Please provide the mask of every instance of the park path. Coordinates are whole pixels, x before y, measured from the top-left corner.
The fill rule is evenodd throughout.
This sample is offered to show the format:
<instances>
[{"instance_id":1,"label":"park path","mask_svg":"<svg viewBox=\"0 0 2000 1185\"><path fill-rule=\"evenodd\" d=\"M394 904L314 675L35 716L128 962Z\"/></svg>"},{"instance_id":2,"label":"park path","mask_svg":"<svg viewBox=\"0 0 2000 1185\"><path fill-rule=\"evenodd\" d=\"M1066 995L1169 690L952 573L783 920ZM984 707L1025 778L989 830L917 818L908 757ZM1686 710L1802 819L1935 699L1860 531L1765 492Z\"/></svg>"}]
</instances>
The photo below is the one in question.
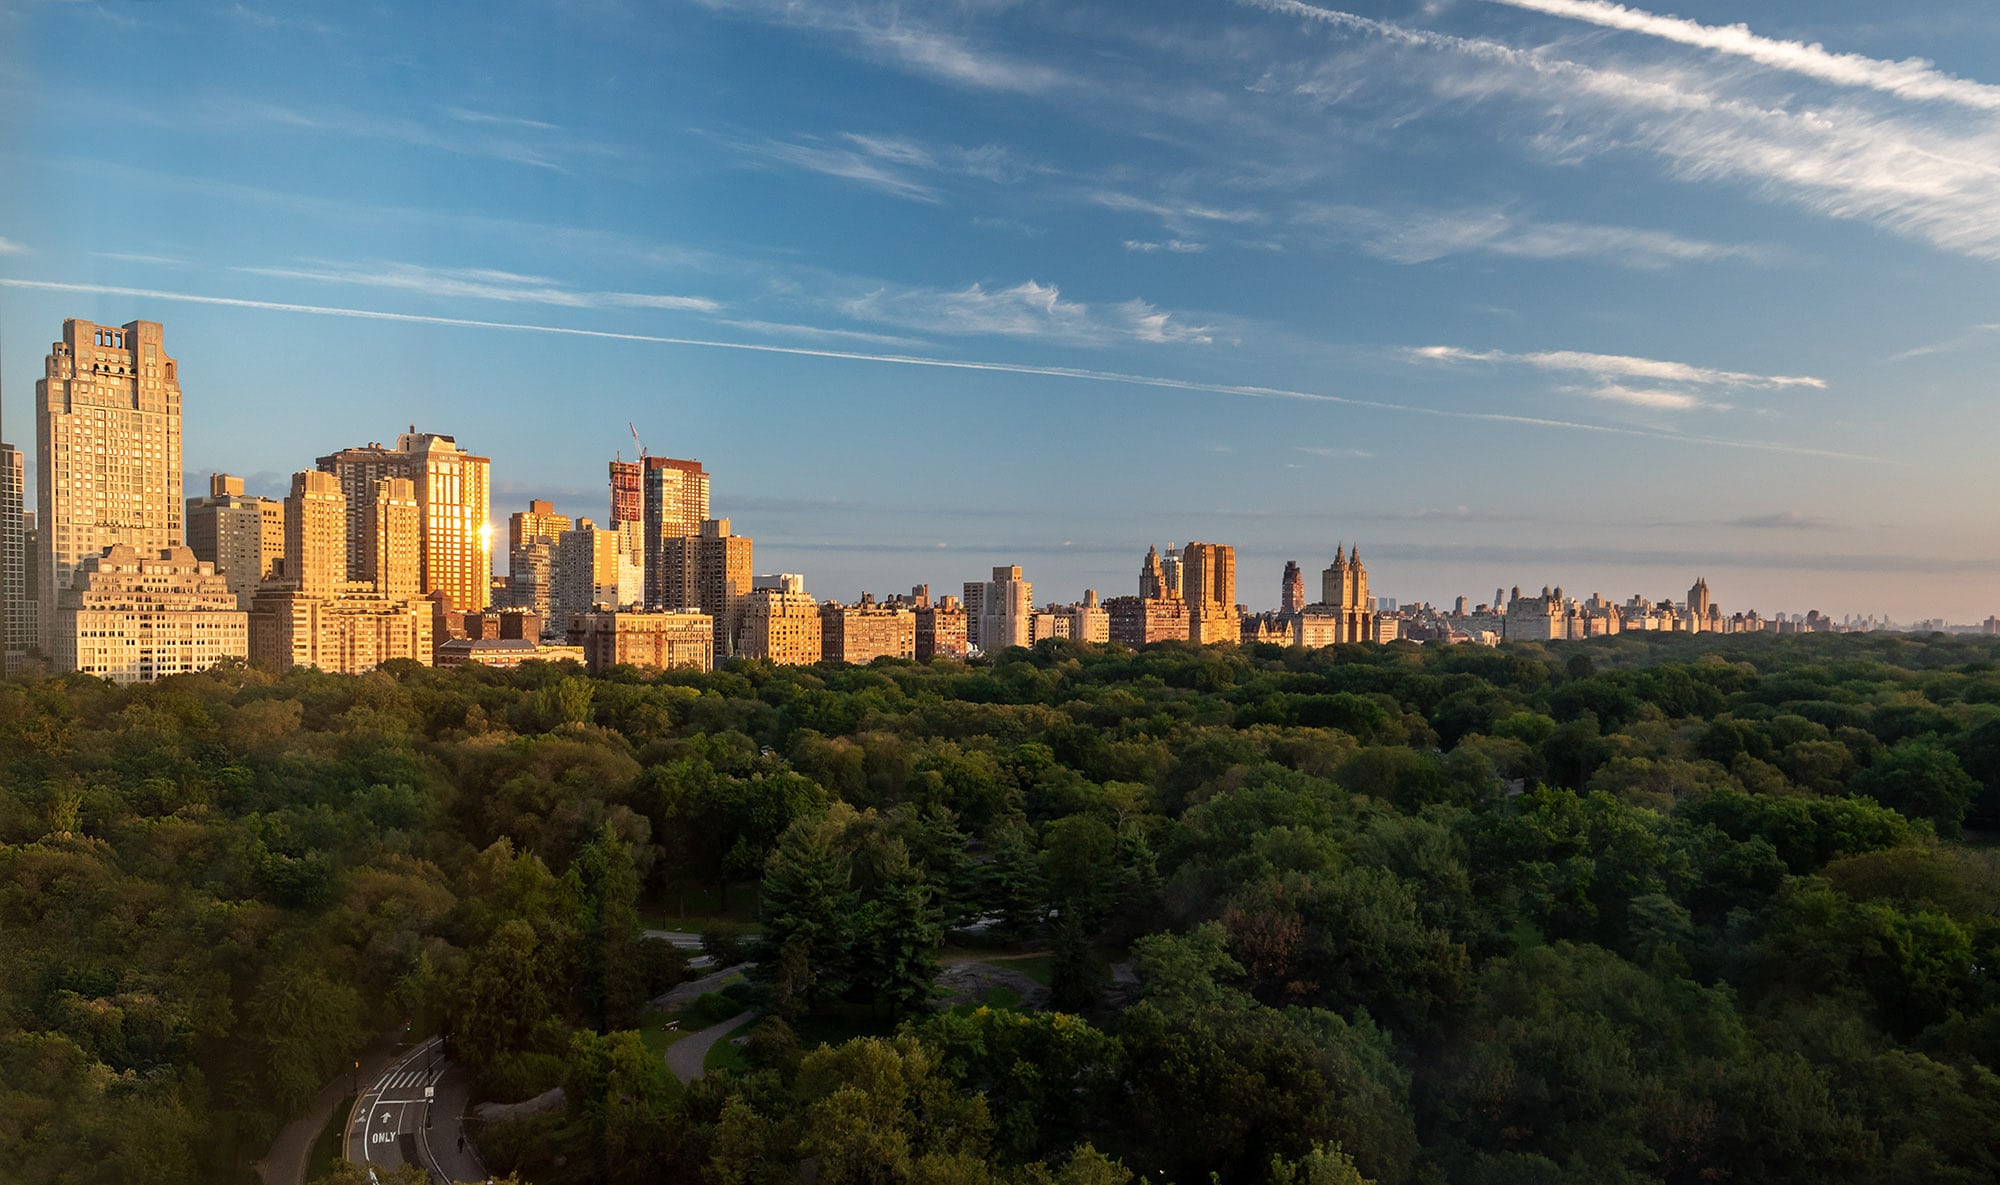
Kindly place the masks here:
<instances>
[{"instance_id":1,"label":"park path","mask_svg":"<svg viewBox=\"0 0 2000 1185\"><path fill-rule=\"evenodd\" d=\"M755 1011L747 1010L714 1025L685 1037L666 1048L666 1060L669 1068L683 1084L690 1083L703 1074L708 1051L720 1040L736 1028L752 1019Z\"/></svg>"}]
</instances>

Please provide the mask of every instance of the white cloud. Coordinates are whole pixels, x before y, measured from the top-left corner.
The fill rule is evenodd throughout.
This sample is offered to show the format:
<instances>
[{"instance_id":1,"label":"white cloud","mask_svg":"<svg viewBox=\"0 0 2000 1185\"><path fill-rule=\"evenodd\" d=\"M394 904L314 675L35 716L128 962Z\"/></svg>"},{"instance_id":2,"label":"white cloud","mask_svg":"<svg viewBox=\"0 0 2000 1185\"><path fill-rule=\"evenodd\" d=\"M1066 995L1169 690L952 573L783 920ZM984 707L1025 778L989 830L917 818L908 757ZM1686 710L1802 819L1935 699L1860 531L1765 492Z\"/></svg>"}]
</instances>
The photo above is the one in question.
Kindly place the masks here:
<instances>
[{"instance_id":1,"label":"white cloud","mask_svg":"<svg viewBox=\"0 0 2000 1185\"><path fill-rule=\"evenodd\" d=\"M1657 389L1632 388L1619 384L1607 383L1594 388L1576 388L1577 392L1595 398L1656 410L1685 411L1712 405L1698 396L1686 392Z\"/></svg>"},{"instance_id":2,"label":"white cloud","mask_svg":"<svg viewBox=\"0 0 2000 1185\"><path fill-rule=\"evenodd\" d=\"M23 245L4 238L0 238L0 255L21 254L26 253L26 249Z\"/></svg>"},{"instance_id":3,"label":"white cloud","mask_svg":"<svg viewBox=\"0 0 2000 1185\"><path fill-rule=\"evenodd\" d=\"M1451 104L1516 103L1541 124L1527 139L1535 151L1564 164L1606 153L1640 150L1661 159L1670 174L1686 181L1737 181L1764 197L1830 217L1863 221L1969 256L2000 261L2000 127L1989 120L1957 121L1906 110L1887 114L1846 100L1810 105L1749 75L1708 71L1690 65L1594 66L1567 59L1548 49L1522 49L1495 41L1419 30L1291 0L1239 0L1245 4L1374 39L1395 57L1371 62L1385 85L1416 84ZM1289 82L1285 89L1311 101L1330 104L1350 98L1356 88L1354 55L1344 53Z\"/></svg>"},{"instance_id":4,"label":"white cloud","mask_svg":"<svg viewBox=\"0 0 2000 1185\"><path fill-rule=\"evenodd\" d=\"M1242 208L1230 208L1189 201L1164 201L1145 198L1115 189L1097 189L1083 194L1085 201L1114 211L1145 214L1156 218L1171 229L1182 229L1201 223L1219 223L1241 225L1262 222L1267 217L1260 211Z\"/></svg>"},{"instance_id":5,"label":"white cloud","mask_svg":"<svg viewBox=\"0 0 2000 1185\"><path fill-rule=\"evenodd\" d=\"M850 318L940 334L1026 337L1079 345L1104 345L1125 339L1154 343L1211 343L1211 329L1178 321L1173 314L1136 299L1103 307L1063 299L1058 287L1031 280L1007 288L990 289L978 283L956 290L881 287L839 303L838 309Z\"/></svg>"},{"instance_id":6,"label":"white cloud","mask_svg":"<svg viewBox=\"0 0 2000 1185\"><path fill-rule=\"evenodd\" d=\"M1038 93L1053 90L1068 84L1063 74L1046 66L986 50L956 34L924 25L916 14L925 12L925 6L906 7L894 4L836 6L829 3L802 4L792 0L696 0L705 7L727 15L744 16L848 39L867 55L934 80L975 90Z\"/></svg>"},{"instance_id":7,"label":"white cloud","mask_svg":"<svg viewBox=\"0 0 2000 1185\"><path fill-rule=\"evenodd\" d=\"M1942 101L1981 111L2000 111L2000 87L1957 78L1937 70L1933 62L1917 58L1889 61L1852 53L1833 53L1819 44L1773 39L1752 33L1747 25L1709 26L1683 18L1659 15L1600 0L1489 0L1494 3L1620 30L1629 31L1751 60L1759 64L1842 86L1872 89L1915 101Z\"/></svg>"},{"instance_id":8,"label":"white cloud","mask_svg":"<svg viewBox=\"0 0 2000 1185\"><path fill-rule=\"evenodd\" d=\"M1355 448L1321 447L1316 446L1297 446L1297 451L1319 457L1334 459L1372 459L1376 454L1366 450Z\"/></svg>"},{"instance_id":9,"label":"white cloud","mask_svg":"<svg viewBox=\"0 0 2000 1185\"><path fill-rule=\"evenodd\" d=\"M1776 388L1793 387L1826 388L1825 380L1808 376L1763 375L1710 368L1674 361L1576 351L1551 351L1516 353L1494 350L1476 351L1454 346L1436 345L1410 349L1407 355L1415 361L1439 363L1499 363L1523 365L1546 370L1582 373L1601 378L1626 378L1704 386L1736 388Z\"/></svg>"},{"instance_id":10,"label":"white cloud","mask_svg":"<svg viewBox=\"0 0 2000 1185\"><path fill-rule=\"evenodd\" d=\"M1163 241L1125 240L1122 247L1129 252L1148 254L1163 251L1172 253L1189 254L1205 252L1208 248L1205 243L1176 238Z\"/></svg>"},{"instance_id":11,"label":"white cloud","mask_svg":"<svg viewBox=\"0 0 2000 1185\"><path fill-rule=\"evenodd\" d=\"M1773 259L1776 253L1766 248L1689 239L1659 230L1570 222L1536 222L1499 209L1465 209L1449 211L1383 210L1344 205L1305 203L1293 211L1292 223L1307 233L1349 243L1371 255L1394 263L1424 263L1455 255L1477 253L1533 259L1599 258L1628 267L1650 269L1691 262Z\"/></svg>"},{"instance_id":12,"label":"white cloud","mask_svg":"<svg viewBox=\"0 0 2000 1185\"><path fill-rule=\"evenodd\" d=\"M898 197L935 204L942 200L937 181L950 177L970 178L1004 184L1043 170L1018 160L1000 146L927 145L902 137L847 132L831 138L815 137L793 140L724 141L740 152L769 161L859 183Z\"/></svg>"},{"instance_id":13,"label":"white cloud","mask_svg":"<svg viewBox=\"0 0 2000 1185\"><path fill-rule=\"evenodd\" d=\"M232 269L246 274L421 293L433 297L487 300L582 308L618 307L713 313L723 307L712 299L681 295L577 290L556 279L489 269L439 268L392 262L353 265L328 263L296 268L240 267Z\"/></svg>"}]
</instances>

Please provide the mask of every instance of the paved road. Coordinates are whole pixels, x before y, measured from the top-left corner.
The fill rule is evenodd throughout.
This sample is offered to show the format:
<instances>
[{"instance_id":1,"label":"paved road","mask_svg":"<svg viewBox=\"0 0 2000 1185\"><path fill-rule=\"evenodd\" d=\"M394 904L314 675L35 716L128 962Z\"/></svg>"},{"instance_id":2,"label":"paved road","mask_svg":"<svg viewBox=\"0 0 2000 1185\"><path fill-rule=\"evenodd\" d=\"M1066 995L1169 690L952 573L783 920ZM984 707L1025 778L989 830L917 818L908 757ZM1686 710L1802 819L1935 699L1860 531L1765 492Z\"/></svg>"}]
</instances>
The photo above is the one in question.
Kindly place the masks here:
<instances>
[{"instance_id":1,"label":"paved road","mask_svg":"<svg viewBox=\"0 0 2000 1185\"><path fill-rule=\"evenodd\" d=\"M708 1051L720 1040L737 1027L754 1018L754 1011L745 1011L715 1025L687 1036L667 1047L666 1060L670 1069L683 1084L689 1083L703 1074Z\"/></svg>"},{"instance_id":2,"label":"paved road","mask_svg":"<svg viewBox=\"0 0 2000 1185\"><path fill-rule=\"evenodd\" d=\"M342 1153L352 1163L385 1167L416 1163L429 1171L434 1161L424 1154L429 1099L442 1072L442 1042L433 1037L410 1049L363 1089L351 1111Z\"/></svg>"}]
</instances>

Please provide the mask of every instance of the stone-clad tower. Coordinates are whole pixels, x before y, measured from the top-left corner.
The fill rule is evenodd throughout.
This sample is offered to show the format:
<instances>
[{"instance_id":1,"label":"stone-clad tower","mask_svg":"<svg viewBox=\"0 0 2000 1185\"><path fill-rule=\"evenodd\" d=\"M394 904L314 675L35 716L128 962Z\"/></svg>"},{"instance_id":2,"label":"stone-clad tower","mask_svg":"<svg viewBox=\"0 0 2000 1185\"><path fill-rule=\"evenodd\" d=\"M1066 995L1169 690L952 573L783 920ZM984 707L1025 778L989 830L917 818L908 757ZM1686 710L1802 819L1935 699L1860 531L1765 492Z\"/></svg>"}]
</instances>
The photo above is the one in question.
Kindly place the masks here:
<instances>
[{"instance_id":1,"label":"stone-clad tower","mask_svg":"<svg viewBox=\"0 0 2000 1185\"><path fill-rule=\"evenodd\" d=\"M1305 607L1303 575L1297 561L1287 561L1283 572L1281 584L1280 613L1285 614L1297 614Z\"/></svg>"},{"instance_id":2,"label":"stone-clad tower","mask_svg":"<svg viewBox=\"0 0 2000 1185\"><path fill-rule=\"evenodd\" d=\"M42 605L41 640L45 653L55 654L52 635L57 615L50 609L72 585L81 562L121 543L146 558L183 544L182 403L176 361L164 352L162 325L138 320L117 328L69 318L45 361L45 374L36 384L38 554L34 556Z\"/></svg>"}]
</instances>

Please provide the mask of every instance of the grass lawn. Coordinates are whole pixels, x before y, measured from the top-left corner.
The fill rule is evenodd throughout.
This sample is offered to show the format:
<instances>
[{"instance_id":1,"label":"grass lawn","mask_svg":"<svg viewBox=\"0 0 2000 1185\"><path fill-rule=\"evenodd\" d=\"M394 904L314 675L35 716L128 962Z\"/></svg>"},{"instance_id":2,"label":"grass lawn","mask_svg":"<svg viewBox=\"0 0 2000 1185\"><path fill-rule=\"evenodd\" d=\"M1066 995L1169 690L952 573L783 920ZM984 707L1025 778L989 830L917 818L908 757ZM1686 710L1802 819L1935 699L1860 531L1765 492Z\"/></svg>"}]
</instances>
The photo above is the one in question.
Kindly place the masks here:
<instances>
[{"instance_id":1,"label":"grass lawn","mask_svg":"<svg viewBox=\"0 0 2000 1185\"><path fill-rule=\"evenodd\" d=\"M641 1014L639 1031L646 1048L655 1055L663 1058L668 1047L686 1035L690 1030L684 1027L678 1030L669 1029L669 1023L678 1019L679 1015L650 1009Z\"/></svg>"},{"instance_id":2,"label":"grass lawn","mask_svg":"<svg viewBox=\"0 0 2000 1185\"><path fill-rule=\"evenodd\" d=\"M355 1097L350 1095L344 1099L336 1106L325 1127L316 1139L309 1156L306 1177L311 1180L330 1171L334 1162L342 1153L342 1139Z\"/></svg>"}]
</instances>

